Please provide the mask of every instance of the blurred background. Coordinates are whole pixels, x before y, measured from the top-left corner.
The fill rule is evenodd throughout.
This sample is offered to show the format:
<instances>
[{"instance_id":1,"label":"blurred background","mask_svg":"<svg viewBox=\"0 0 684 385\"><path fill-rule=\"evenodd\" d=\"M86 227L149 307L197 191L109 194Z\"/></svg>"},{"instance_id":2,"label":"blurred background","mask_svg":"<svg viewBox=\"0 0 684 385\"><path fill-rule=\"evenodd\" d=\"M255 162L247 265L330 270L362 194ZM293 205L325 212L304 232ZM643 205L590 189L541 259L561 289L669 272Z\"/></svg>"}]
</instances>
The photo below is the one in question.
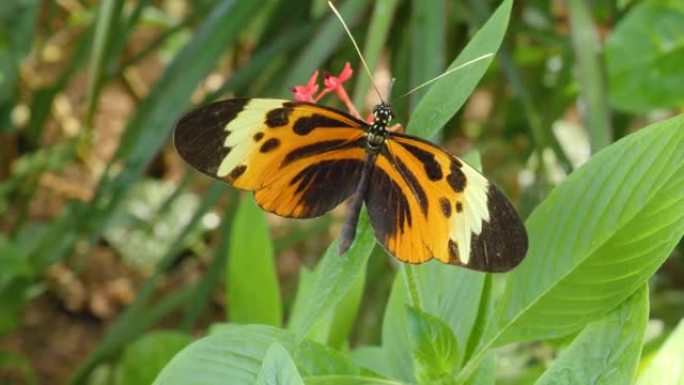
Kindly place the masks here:
<instances>
[{"instance_id":1,"label":"blurred background","mask_svg":"<svg viewBox=\"0 0 684 385\"><path fill-rule=\"evenodd\" d=\"M317 68L337 74L348 60L357 72L346 88L364 115L376 100L347 37L324 1L130 0L3 0L0 7L0 384L35 384L96 383L125 362L132 342L151 330L165 330L163 337L139 348L150 354L167 346L179 347L205 332L208 324L231 319L225 292L225 265L231 250L239 250L239 239L230 247L235 204L242 194L193 171L180 160L169 140L175 120L193 105L226 97L290 97L289 86L304 84ZM444 128L435 140L457 156L478 150L485 174L502 188L525 217L564 178L596 152L645 125L679 113L684 101L684 5L681 0L516 0L503 47L463 109ZM347 0L335 2L365 53L379 83L396 77L393 93L397 95L442 73L500 2L489 0ZM300 273L312 267L338 233L345 211L344 206L319 219L297 221L267 216L285 316L291 308ZM349 331L349 345L377 343L387 294L397 267L378 247L370 262L354 329ZM652 328L669 330L684 314L684 249L681 243L652 281ZM425 89L393 103L404 126ZM521 361L535 362L549 357L546 350L531 344L518 353ZM341 107L333 97L322 102Z\"/></svg>"}]
</instances>

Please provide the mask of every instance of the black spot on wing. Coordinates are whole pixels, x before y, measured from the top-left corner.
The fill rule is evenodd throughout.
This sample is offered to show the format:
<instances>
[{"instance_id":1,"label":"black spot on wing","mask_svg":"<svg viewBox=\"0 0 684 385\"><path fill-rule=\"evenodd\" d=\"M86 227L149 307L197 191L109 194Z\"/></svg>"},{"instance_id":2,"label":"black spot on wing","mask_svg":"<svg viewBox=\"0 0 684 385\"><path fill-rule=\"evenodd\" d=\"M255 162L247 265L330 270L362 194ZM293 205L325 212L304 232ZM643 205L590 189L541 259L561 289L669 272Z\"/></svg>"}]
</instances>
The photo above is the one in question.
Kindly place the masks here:
<instances>
[{"instance_id":1,"label":"black spot on wing","mask_svg":"<svg viewBox=\"0 0 684 385\"><path fill-rule=\"evenodd\" d=\"M441 197L439 200L441 210L445 218L450 218L452 212L451 203L446 197Z\"/></svg>"},{"instance_id":2,"label":"black spot on wing","mask_svg":"<svg viewBox=\"0 0 684 385\"><path fill-rule=\"evenodd\" d=\"M264 133L262 132L258 132L253 136L253 140L258 143L264 136Z\"/></svg>"},{"instance_id":3,"label":"black spot on wing","mask_svg":"<svg viewBox=\"0 0 684 385\"><path fill-rule=\"evenodd\" d=\"M337 151L352 148L365 148L366 139L365 136L352 141L344 139L339 139L316 142L299 147L289 152L285 157L281 165L284 166L294 161L301 159L334 151Z\"/></svg>"},{"instance_id":4,"label":"black spot on wing","mask_svg":"<svg viewBox=\"0 0 684 385\"><path fill-rule=\"evenodd\" d=\"M439 163L435 159L434 153L429 152L422 149L418 147L405 143L396 141L403 147L421 162L423 166L425 172L428 178L433 181L437 181L443 179L443 171Z\"/></svg>"},{"instance_id":5,"label":"black spot on wing","mask_svg":"<svg viewBox=\"0 0 684 385\"><path fill-rule=\"evenodd\" d=\"M450 167L450 172L446 179L447 182L454 192L459 193L463 192L467 184L467 180L459 165L460 163L457 159L453 158Z\"/></svg>"},{"instance_id":6,"label":"black spot on wing","mask_svg":"<svg viewBox=\"0 0 684 385\"><path fill-rule=\"evenodd\" d=\"M276 138L271 138L267 140L261 145L261 146L259 150L261 153L266 153L274 150L280 146L280 140Z\"/></svg>"},{"instance_id":7,"label":"black spot on wing","mask_svg":"<svg viewBox=\"0 0 684 385\"><path fill-rule=\"evenodd\" d=\"M483 223L482 232L477 235L473 234L471 240L469 261L466 267L481 271L494 272L505 272L517 266L524 259L528 246L528 240L526 230L522 221L512 205L495 185L490 183L487 194L488 201L487 205L491 221Z\"/></svg>"},{"instance_id":8,"label":"black spot on wing","mask_svg":"<svg viewBox=\"0 0 684 385\"><path fill-rule=\"evenodd\" d=\"M455 208L457 213L461 213L463 210L463 206L462 202L458 201L457 201L455 205Z\"/></svg>"},{"instance_id":9,"label":"black spot on wing","mask_svg":"<svg viewBox=\"0 0 684 385\"><path fill-rule=\"evenodd\" d=\"M225 130L226 125L233 120L244 108L250 99L231 99L205 105L191 111L182 116L175 125L173 137L174 144L178 152L187 163L202 172L215 177L219 166L230 150L223 144L230 133Z\"/></svg>"},{"instance_id":10,"label":"black spot on wing","mask_svg":"<svg viewBox=\"0 0 684 385\"><path fill-rule=\"evenodd\" d=\"M272 110L267 113L265 123L268 127L273 128L287 125L289 122L289 116L293 109L290 107L284 107L278 108Z\"/></svg>"},{"instance_id":11,"label":"black spot on wing","mask_svg":"<svg viewBox=\"0 0 684 385\"><path fill-rule=\"evenodd\" d=\"M335 119L329 116L314 113L312 116L298 118L295 122L293 126L293 130L296 134L301 135L307 135L313 130L317 128L328 127L328 128L343 127L351 127L350 125L340 120Z\"/></svg>"},{"instance_id":12,"label":"black spot on wing","mask_svg":"<svg viewBox=\"0 0 684 385\"><path fill-rule=\"evenodd\" d=\"M376 234L377 239L382 243L386 245L387 240L400 232L404 233L404 229L410 227L412 223L412 216L407 198L402 192L399 186L380 168L374 166L370 183L366 194L365 201L368 210L371 224Z\"/></svg>"},{"instance_id":13,"label":"black spot on wing","mask_svg":"<svg viewBox=\"0 0 684 385\"><path fill-rule=\"evenodd\" d=\"M297 217L315 217L323 214L337 206L354 192L359 181L364 162L360 159L341 159L339 160L330 160L314 163L300 171L290 182L290 186L295 186L295 194L299 196L305 212Z\"/></svg>"},{"instance_id":14,"label":"black spot on wing","mask_svg":"<svg viewBox=\"0 0 684 385\"><path fill-rule=\"evenodd\" d=\"M231 171L228 176L228 181L233 182L242 175L243 175L246 170L247 167L244 165L239 165L234 168Z\"/></svg>"}]
</instances>

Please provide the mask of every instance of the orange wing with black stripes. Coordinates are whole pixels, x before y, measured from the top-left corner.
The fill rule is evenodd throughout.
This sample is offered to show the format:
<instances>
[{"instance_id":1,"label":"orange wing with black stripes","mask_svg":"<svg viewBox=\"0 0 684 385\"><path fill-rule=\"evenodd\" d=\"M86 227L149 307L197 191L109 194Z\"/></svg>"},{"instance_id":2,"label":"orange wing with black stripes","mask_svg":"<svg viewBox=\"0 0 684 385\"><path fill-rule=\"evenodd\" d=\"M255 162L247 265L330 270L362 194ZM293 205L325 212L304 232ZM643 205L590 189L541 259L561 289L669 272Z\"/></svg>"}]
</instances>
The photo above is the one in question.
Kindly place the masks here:
<instances>
[{"instance_id":1,"label":"orange wing with black stripes","mask_svg":"<svg viewBox=\"0 0 684 385\"><path fill-rule=\"evenodd\" d=\"M365 123L345 113L315 104L274 99L230 99L206 105L192 111L182 117L175 126L174 141L177 151L190 165L208 175L229 183L238 188L255 192L255 200L264 210L286 217L306 218L320 216L338 205L352 194L358 183L363 166L365 151Z\"/></svg>"},{"instance_id":2,"label":"orange wing with black stripes","mask_svg":"<svg viewBox=\"0 0 684 385\"><path fill-rule=\"evenodd\" d=\"M515 210L499 189L466 163L429 142L403 134L391 133L377 159L365 201L369 211L371 223L379 240L391 254L403 261L411 263L422 263L434 258L446 263L459 265L476 270L495 272L506 271L516 266L523 258L527 249L527 235L523 224Z\"/></svg>"}]
</instances>

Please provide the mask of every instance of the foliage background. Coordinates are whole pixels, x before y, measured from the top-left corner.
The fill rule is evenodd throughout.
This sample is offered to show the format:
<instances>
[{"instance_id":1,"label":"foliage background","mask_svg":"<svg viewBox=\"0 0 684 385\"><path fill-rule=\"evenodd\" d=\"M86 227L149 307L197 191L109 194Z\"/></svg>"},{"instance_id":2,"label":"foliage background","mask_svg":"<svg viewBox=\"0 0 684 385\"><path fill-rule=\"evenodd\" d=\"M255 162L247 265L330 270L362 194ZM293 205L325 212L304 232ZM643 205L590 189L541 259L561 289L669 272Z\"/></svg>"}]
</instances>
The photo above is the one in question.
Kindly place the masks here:
<instances>
[{"instance_id":1,"label":"foliage background","mask_svg":"<svg viewBox=\"0 0 684 385\"><path fill-rule=\"evenodd\" d=\"M400 267L375 246L369 232L359 239L367 247L350 256L361 268L344 270L339 260L320 258L337 235L345 208L317 220L294 221L263 215L246 196L188 170L168 141L175 119L193 104L228 96L288 97L288 86L304 83L316 68L336 73L346 61L357 62L351 45L323 1L76 1L10 0L0 6L0 383L150 383L170 357L217 322L284 326L332 349L354 354L357 362L399 381L431 381L436 357L453 354L460 370L478 354L482 340L500 347L495 362L485 350L477 368L498 383L551 383L577 369L577 356L591 356L585 345L620 345L620 330L642 330L650 316L643 352L618 361L633 368L641 358L640 383L656 384L682 339L681 327L671 334L684 314L683 270L682 217L681 119L641 129L680 113L684 96L684 6L678 0L565 1L515 0L503 44L481 79L469 71L392 103L409 131L434 139L459 156L478 149L485 174L503 189L527 219L528 228L547 243L535 243L531 254L551 254L503 279L429 266L414 272L424 293L443 293L422 298L427 316L401 309L407 298ZM497 1L345 0L337 3L382 85L395 76L395 95L442 73L501 4ZM423 363L416 354L391 357L409 369L389 369L376 359L394 352L420 352L421 337L436 332L430 313L447 323L459 347L437 352ZM276 335L285 347L264 343L265 363L292 375L288 335L253 327L254 336ZM512 313L525 297L542 298L504 333L497 334L490 297L498 299L500 314ZM368 80L355 63L353 98L357 106L372 106ZM346 290L325 286L326 271L348 278ZM633 137L592 158L597 166L571 174L596 153L624 137ZM606 265L596 255L624 256L637 249L649 252ZM558 310L582 297L582 313L559 315ZM493 38L473 46L483 52L497 51ZM303 369L304 353L295 360L300 373L316 373L315 366ZM218 333L228 340L238 333L222 324ZM347 373L351 364L341 358L336 373ZM539 281L549 284L540 295L530 283ZM612 272L616 283L613 292L603 285ZM643 343L635 341L623 351L639 352ZM602 297L580 289L601 286ZM507 16L492 22L503 33ZM644 289L640 285L669 257ZM607 240L597 251L593 246L603 234ZM461 110L456 100L470 96ZM650 315L633 311L650 307Z\"/></svg>"}]
</instances>

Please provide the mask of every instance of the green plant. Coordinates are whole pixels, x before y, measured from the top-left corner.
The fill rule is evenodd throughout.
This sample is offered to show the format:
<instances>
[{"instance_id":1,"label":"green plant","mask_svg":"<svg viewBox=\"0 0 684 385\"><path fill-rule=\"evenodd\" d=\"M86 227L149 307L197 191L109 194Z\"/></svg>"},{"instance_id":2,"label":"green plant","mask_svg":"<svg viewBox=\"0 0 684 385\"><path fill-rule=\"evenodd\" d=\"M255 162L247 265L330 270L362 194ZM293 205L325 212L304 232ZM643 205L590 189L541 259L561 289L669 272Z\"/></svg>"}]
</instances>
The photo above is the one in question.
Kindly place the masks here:
<instances>
[{"instance_id":1,"label":"green plant","mask_svg":"<svg viewBox=\"0 0 684 385\"><path fill-rule=\"evenodd\" d=\"M391 98L400 123L408 123L408 133L439 141L456 153L478 146L466 159L472 164L484 163L484 172L504 189L527 218L532 247L525 263L508 275L486 275L435 263L396 267L376 244L366 216L362 216L356 242L346 258L339 258L330 242L337 217L307 222L274 222L254 206L251 198L190 172L176 179L167 170L183 171L167 141L175 120L190 103L230 96L289 97L288 86L302 83L315 68L336 70L356 54L323 0L190 1L183 12L172 11L170 2L107 0L100 2L47 2L11 0L0 3L0 334L0 382L95 384L149 383L166 364L156 383L222 383L401 384L406 383L537 384L658 384L681 381L671 370L681 365L681 285L675 276L682 261L683 205L683 132L681 78L682 7L677 0L547 2L360 0L335 2L360 43L371 68L381 73L391 69L397 95L443 72L450 57L454 66L489 52L497 57L473 64L405 98ZM105 250L122 262L149 260L133 301L109 321L66 309L48 278L56 265L69 267L77 278L97 263L96 254ZM51 354L49 338L17 349L22 336L60 327L63 316L99 329L92 349L64 364ZM579 126L587 127L591 160L575 151L587 142L559 135ZM367 100L368 78L358 70L352 100L359 107ZM643 334L649 319L663 319L664 330L654 340ZM49 323L26 325L36 309L55 312ZM58 379L41 367L40 356L65 367ZM121 98L131 103L130 111L105 112ZM103 155L96 144L102 139L112 144L114 155ZM107 124L118 119L125 122L120 138ZM187 262L196 266L191 279L173 280L187 273ZM670 254L672 263L655 273ZM291 266L300 270L295 287Z\"/></svg>"}]
</instances>

